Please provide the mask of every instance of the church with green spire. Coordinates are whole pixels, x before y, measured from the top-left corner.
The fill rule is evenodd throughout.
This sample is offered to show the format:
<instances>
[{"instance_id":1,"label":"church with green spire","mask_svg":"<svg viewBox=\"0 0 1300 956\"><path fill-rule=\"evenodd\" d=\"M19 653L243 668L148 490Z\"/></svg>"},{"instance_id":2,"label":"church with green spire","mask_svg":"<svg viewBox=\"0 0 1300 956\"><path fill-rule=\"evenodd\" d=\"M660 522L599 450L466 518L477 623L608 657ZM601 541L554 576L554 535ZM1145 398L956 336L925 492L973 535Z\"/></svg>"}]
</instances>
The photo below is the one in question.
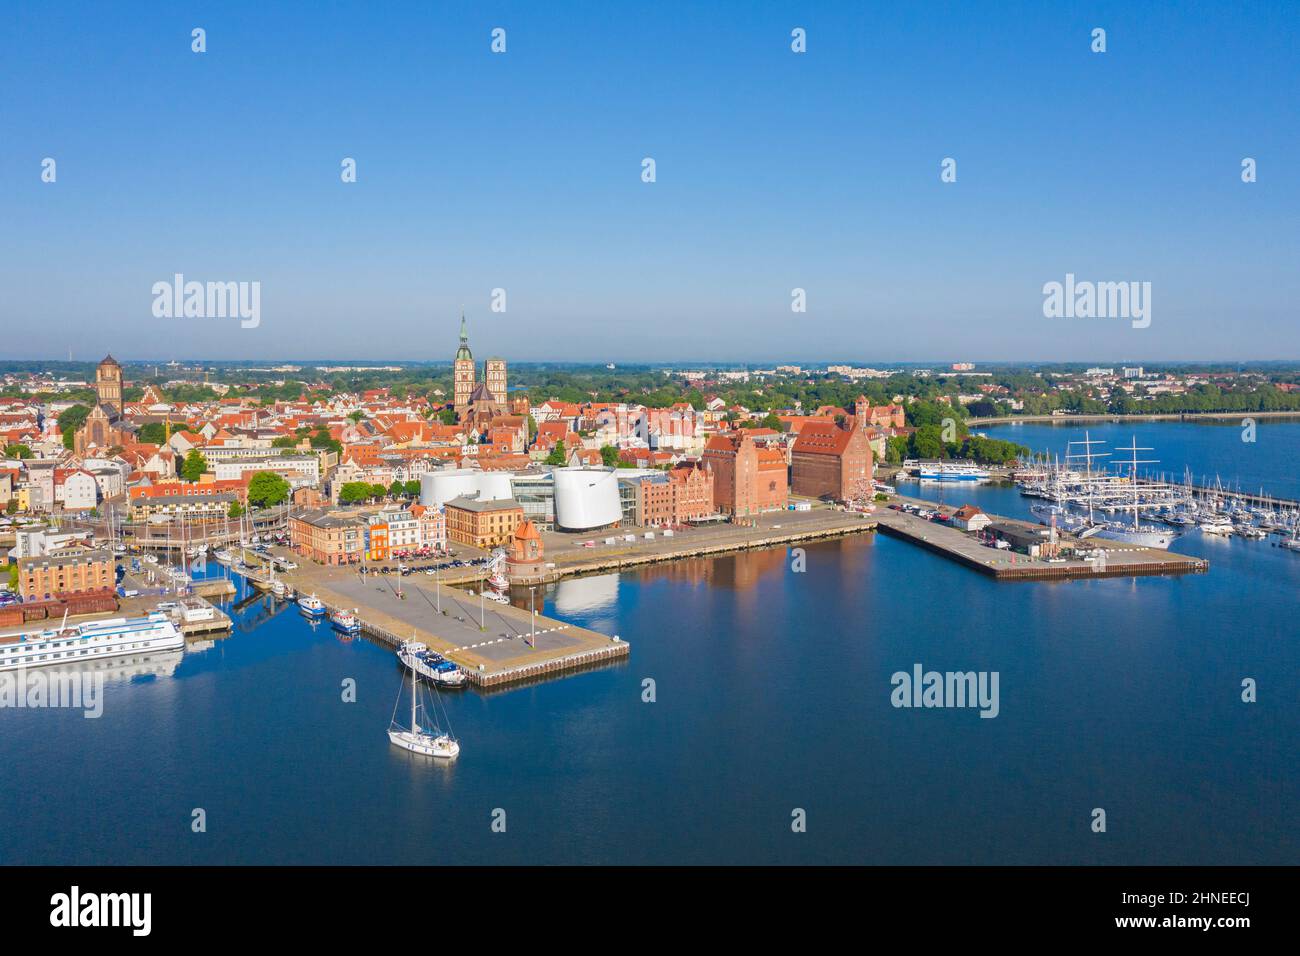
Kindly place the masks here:
<instances>
[{"instance_id":1,"label":"church with green spire","mask_svg":"<svg viewBox=\"0 0 1300 956\"><path fill-rule=\"evenodd\" d=\"M506 402L507 382L507 362L500 358L490 358L485 362L483 383L476 383L477 369L468 341L467 323L462 309L459 344L453 364L454 379L453 388L453 404L458 420L464 420L472 404L486 407L488 403L504 408Z\"/></svg>"}]
</instances>

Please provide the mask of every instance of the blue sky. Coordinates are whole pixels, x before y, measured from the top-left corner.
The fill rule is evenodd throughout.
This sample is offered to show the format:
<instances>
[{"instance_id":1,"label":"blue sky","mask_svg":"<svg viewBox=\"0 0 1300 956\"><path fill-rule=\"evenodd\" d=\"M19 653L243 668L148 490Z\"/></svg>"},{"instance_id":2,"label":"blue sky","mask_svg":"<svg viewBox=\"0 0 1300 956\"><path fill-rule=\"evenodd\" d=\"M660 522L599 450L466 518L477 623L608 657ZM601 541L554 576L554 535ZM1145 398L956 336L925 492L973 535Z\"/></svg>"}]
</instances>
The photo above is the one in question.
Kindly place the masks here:
<instances>
[{"instance_id":1,"label":"blue sky","mask_svg":"<svg viewBox=\"0 0 1300 956\"><path fill-rule=\"evenodd\" d=\"M190 358L449 359L463 302L476 352L523 360L925 361L1300 358L1300 188L1297 183L1300 5L920 3L267 3L10 5L0 31L0 357ZM193 280L261 282L261 326L242 330L234 319L155 319L151 286L179 272ZM1070 273L1087 280L1152 282L1152 322L1043 318L1041 287ZM807 29L808 53L790 52L790 29ZM1258 183L1241 183L1241 158L1257 159ZM957 159L957 183L939 182L942 158ZM340 182L342 158L357 159L358 183ZM808 313L790 312L793 287L807 289ZM492 28L507 29L507 53L490 53ZM40 182L42 158L57 159L57 183ZM1092 54L1090 31L1107 29L1107 53ZM190 52L193 27L207 30L207 53ZM491 289L506 289L507 312L489 311ZM639 178L645 156L657 161L656 183Z\"/></svg>"}]
</instances>

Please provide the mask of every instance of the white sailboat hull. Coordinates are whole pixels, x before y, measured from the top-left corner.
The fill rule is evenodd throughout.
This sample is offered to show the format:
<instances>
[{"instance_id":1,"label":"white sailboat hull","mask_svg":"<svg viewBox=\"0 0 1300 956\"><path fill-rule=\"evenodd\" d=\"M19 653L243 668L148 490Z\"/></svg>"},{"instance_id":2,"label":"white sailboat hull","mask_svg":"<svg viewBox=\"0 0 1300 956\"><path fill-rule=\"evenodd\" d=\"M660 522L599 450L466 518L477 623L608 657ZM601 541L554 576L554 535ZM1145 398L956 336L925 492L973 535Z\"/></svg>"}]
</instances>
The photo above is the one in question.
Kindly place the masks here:
<instances>
[{"instance_id":1,"label":"white sailboat hull","mask_svg":"<svg viewBox=\"0 0 1300 956\"><path fill-rule=\"evenodd\" d=\"M459 743L445 735L438 736L402 730L389 730L388 733L391 743L410 752L442 759L453 759L459 755Z\"/></svg>"},{"instance_id":2,"label":"white sailboat hull","mask_svg":"<svg viewBox=\"0 0 1300 956\"><path fill-rule=\"evenodd\" d=\"M1160 549L1168 549L1176 535L1158 531L1134 530L1121 530L1109 528L1104 528L1096 533L1096 537L1139 545L1144 547Z\"/></svg>"}]
</instances>

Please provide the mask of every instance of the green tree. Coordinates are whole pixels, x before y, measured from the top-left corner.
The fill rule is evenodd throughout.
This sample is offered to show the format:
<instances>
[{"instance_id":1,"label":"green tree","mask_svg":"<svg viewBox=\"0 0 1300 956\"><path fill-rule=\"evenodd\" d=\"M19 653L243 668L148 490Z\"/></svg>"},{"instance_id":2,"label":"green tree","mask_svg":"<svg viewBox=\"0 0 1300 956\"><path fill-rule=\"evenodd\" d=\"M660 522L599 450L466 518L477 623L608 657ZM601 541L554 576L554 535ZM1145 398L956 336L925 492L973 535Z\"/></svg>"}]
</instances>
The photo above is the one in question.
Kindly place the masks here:
<instances>
[{"instance_id":1,"label":"green tree","mask_svg":"<svg viewBox=\"0 0 1300 956\"><path fill-rule=\"evenodd\" d=\"M436 416L441 423L445 425L453 425L457 424L456 413L453 408L444 408L438 412Z\"/></svg>"},{"instance_id":2,"label":"green tree","mask_svg":"<svg viewBox=\"0 0 1300 956\"><path fill-rule=\"evenodd\" d=\"M370 484L370 497L378 499L384 497L386 494L388 489L381 484Z\"/></svg>"},{"instance_id":3,"label":"green tree","mask_svg":"<svg viewBox=\"0 0 1300 956\"><path fill-rule=\"evenodd\" d=\"M195 482L207 469L207 463L204 457L197 448L192 448L187 454L183 462L181 470L181 477L188 482Z\"/></svg>"},{"instance_id":4,"label":"green tree","mask_svg":"<svg viewBox=\"0 0 1300 956\"><path fill-rule=\"evenodd\" d=\"M947 448L941 437L941 427L937 424L927 424L918 428L911 437L910 450L913 457L921 459L938 459L947 457Z\"/></svg>"},{"instance_id":5,"label":"green tree","mask_svg":"<svg viewBox=\"0 0 1300 956\"><path fill-rule=\"evenodd\" d=\"M617 467L620 458L618 449L612 446L606 445L601 447L600 452L603 465L607 467Z\"/></svg>"},{"instance_id":6,"label":"green tree","mask_svg":"<svg viewBox=\"0 0 1300 956\"><path fill-rule=\"evenodd\" d=\"M28 459L33 457L33 453L28 445L20 443L16 443L7 446L4 450L4 455L7 458L22 459Z\"/></svg>"},{"instance_id":7,"label":"green tree","mask_svg":"<svg viewBox=\"0 0 1300 956\"><path fill-rule=\"evenodd\" d=\"M372 487L369 483L360 481L345 482L339 492L340 502L346 504L360 503L369 500L372 496Z\"/></svg>"},{"instance_id":8,"label":"green tree","mask_svg":"<svg viewBox=\"0 0 1300 956\"><path fill-rule=\"evenodd\" d=\"M545 460L546 464L554 466L563 466L567 462L564 441L557 441L553 449Z\"/></svg>"},{"instance_id":9,"label":"green tree","mask_svg":"<svg viewBox=\"0 0 1300 956\"><path fill-rule=\"evenodd\" d=\"M150 444L163 445L166 440L166 428L163 422L150 422L141 426L137 432L137 436L140 442Z\"/></svg>"},{"instance_id":10,"label":"green tree","mask_svg":"<svg viewBox=\"0 0 1300 956\"><path fill-rule=\"evenodd\" d=\"M12 591L17 592L19 588L19 569L17 563L10 563L8 570L8 576L9 586Z\"/></svg>"},{"instance_id":11,"label":"green tree","mask_svg":"<svg viewBox=\"0 0 1300 956\"><path fill-rule=\"evenodd\" d=\"M319 428L310 436L310 444L313 449L322 450L328 450L338 453L342 453L342 444L336 439L332 438L324 428Z\"/></svg>"},{"instance_id":12,"label":"green tree","mask_svg":"<svg viewBox=\"0 0 1300 956\"><path fill-rule=\"evenodd\" d=\"M405 496L413 499L419 496L422 489L420 480L415 479L405 481Z\"/></svg>"},{"instance_id":13,"label":"green tree","mask_svg":"<svg viewBox=\"0 0 1300 956\"><path fill-rule=\"evenodd\" d=\"M248 500L253 504L263 507L270 507L281 504L288 499L290 492L289 482L281 476L272 472L256 472L249 481L248 494Z\"/></svg>"},{"instance_id":14,"label":"green tree","mask_svg":"<svg viewBox=\"0 0 1300 956\"><path fill-rule=\"evenodd\" d=\"M404 482L395 479L388 488L387 492L390 497L395 498L399 498L404 496L406 490Z\"/></svg>"},{"instance_id":15,"label":"green tree","mask_svg":"<svg viewBox=\"0 0 1300 956\"><path fill-rule=\"evenodd\" d=\"M90 407L80 404L74 404L60 413L57 420L62 436L63 443L66 449L70 450L74 448L75 432L82 427L90 411Z\"/></svg>"},{"instance_id":16,"label":"green tree","mask_svg":"<svg viewBox=\"0 0 1300 956\"><path fill-rule=\"evenodd\" d=\"M887 438L886 443L886 462L892 464L900 464L909 454L909 437L905 435L898 435Z\"/></svg>"},{"instance_id":17,"label":"green tree","mask_svg":"<svg viewBox=\"0 0 1300 956\"><path fill-rule=\"evenodd\" d=\"M246 512L238 500L232 502L228 511L228 517L233 519L243 516Z\"/></svg>"}]
</instances>

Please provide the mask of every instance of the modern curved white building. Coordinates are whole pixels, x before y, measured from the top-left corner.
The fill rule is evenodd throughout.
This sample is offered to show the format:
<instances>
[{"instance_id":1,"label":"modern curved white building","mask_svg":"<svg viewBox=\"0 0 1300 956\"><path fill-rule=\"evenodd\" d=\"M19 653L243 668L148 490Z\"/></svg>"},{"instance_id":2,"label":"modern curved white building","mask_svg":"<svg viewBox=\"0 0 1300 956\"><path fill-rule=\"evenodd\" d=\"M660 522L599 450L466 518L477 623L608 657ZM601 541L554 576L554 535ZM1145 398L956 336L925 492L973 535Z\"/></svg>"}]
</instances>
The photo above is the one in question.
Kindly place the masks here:
<instances>
[{"instance_id":1,"label":"modern curved white building","mask_svg":"<svg viewBox=\"0 0 1300 956\"><path fill-rule=\"evenodd\" d=\"M556 526L561 529L584 530L619 524L622 517L617 473L615 469L594 469L558 468L553 470Z\"/></svg>"},{"instance_id":2,"label":"modern curved white building","mask_svg":"<svg viewBox=\"0 0 1300 956\"><path fill-rule=\"evenodd\" d=\"M450 469L426 473L421 479L420 503L428 507L442 508L447 501L463 495L477 498L483 501L508 499L513 497L511 480L513 476L510 472L488 472L472 469Z\"/></svg>"}]
</instances>

